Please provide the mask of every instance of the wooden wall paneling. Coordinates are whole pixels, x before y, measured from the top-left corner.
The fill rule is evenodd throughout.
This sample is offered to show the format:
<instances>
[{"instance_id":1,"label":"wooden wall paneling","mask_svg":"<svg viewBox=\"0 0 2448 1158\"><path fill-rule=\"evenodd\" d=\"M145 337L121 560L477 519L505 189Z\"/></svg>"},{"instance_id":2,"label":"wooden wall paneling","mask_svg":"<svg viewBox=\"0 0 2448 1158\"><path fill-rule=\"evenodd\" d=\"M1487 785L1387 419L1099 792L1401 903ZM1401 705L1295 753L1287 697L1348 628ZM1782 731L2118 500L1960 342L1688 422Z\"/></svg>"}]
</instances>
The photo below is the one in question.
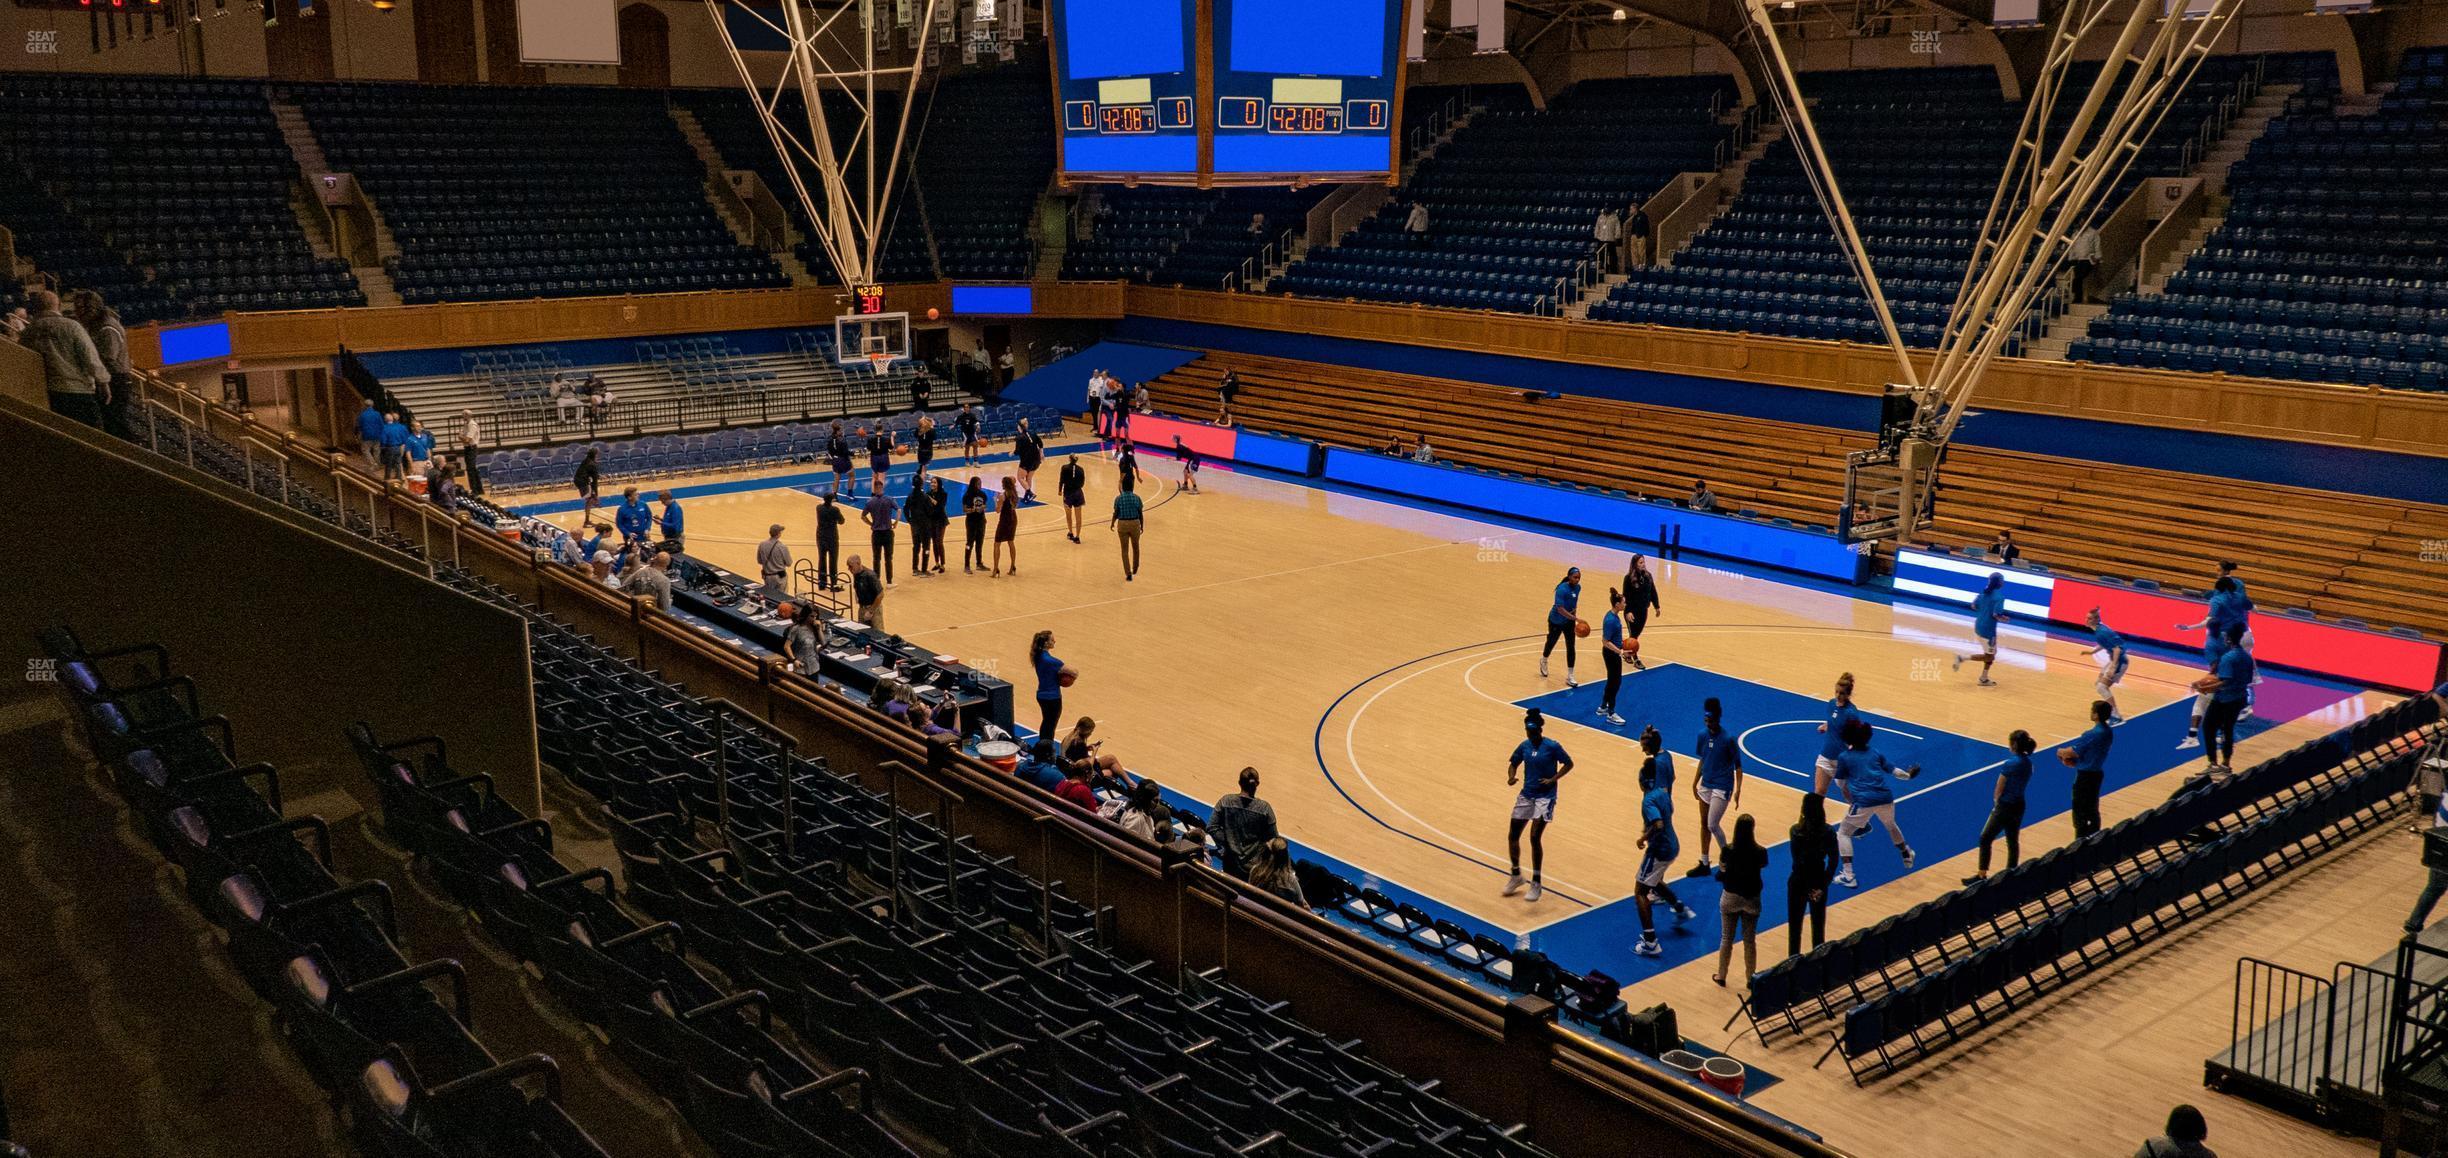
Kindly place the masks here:
<instances>
[{"instance_id":1,"label":"wooden wall paneling","mask_svg":"<svg viewBox=\"0 0 2448 1158\"><path fill-rule=\"evenodd\" d=\"M406 0L414 25L418 79L426 83L449 84L475 84L479 78L474 0Z\"/></svg>"}]
</instances>

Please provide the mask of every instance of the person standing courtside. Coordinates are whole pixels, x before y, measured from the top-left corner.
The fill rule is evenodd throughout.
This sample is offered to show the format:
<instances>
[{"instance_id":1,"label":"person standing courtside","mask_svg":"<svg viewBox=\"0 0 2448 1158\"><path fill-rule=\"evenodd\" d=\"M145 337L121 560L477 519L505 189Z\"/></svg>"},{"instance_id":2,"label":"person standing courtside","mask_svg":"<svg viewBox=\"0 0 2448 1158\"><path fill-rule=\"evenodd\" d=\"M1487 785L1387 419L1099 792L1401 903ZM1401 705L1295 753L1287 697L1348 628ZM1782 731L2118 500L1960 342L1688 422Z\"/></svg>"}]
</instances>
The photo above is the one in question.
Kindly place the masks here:
<instances>
[{"instance_id":1,"label":"person standing courtside","mask_svg":"<svg viewBox=\"0 0 2448 1158\"><path fill-rule=\"evenodd\" d=\"M1645 663L1638 654L1638 644L1652 610L1662 612L1657 584L1653 575L1648 569L1643 555L1635 553L1630 556L1622 588L1630 618L1627 623L1626 636L1632 642L1627 645L1626 654L1634 670L1645 670Z\"/></svg>"},{"instance_id":2,"label":"person standing courtside","mask_svg":"<svg viewBox=\"0 0 2448 1158\"><path fill-rule=\"evenodd\" d=\"M999 577L1005 573L1003 562L1007 550L1010 557L1009 574L1017 575L1017 517L1021 500L1015 480L1005 475L996 521L990 576Z\"/></svg>"},{"instance_id":3,"label":"person standing courtside","mask_svg":"<svg viewBox=\"0 0 2448 1158\"><path fill-rule=\"evenodd\" d=\"M883 603L886 595L884 583L873 569L867 567L859 556L851 556L847 562L855 615L858 622L879 631L885 631Z\"/></svg>"},{"instance_id":4,"label":"person standing courtside","mask_svg":"<svg viewBox=\"0 0 2448 1158\"><path fill-rule=\"evenodd\" d=\"M946 573L945 540L951 516L947 492L941 477L928 479L931 517L929 523L930 552L936 574Z\"/></svg>"},{"instance_id":5,"label":"person standing courtside","mask_svg":"<svg viewBox=\"0 0 2448 1158\"><path fill-rule=\"evenodd\" d=\"M834 493L828 492L821 497L817 515L817 563L819 589L830 591L838 589L840 582L840 530L847 520L847 516L838 504Z\"/></svg>"},{"instance_id":6,"label":"person standing courtside","mask_svg":"<svg viewBox=\"0 0 2448 1158\"><path fill-rule=\"evenodd\" d=\"M992 504L979 476L972 475L961 500L964 519L965 540L964 563L964 574L971 574L979 566L986 564L986 520Z\"/></svg>"},{"instance_id":7,"label":"person standing courtside","mask_svg":"<svg viewBox=\"0 0 2448 1158\"><path fill-rule=\"evenodd\" d=\"M1066 462L1058 473L1058 492L1064 512L1068 539L1075 544L1081 542L1084 519L1086 473L1074 454L1066 457Z\"/></svg>"},{"instance_id":8,"label":"person standing courtside","mask_svg":"<svg viewBox=\"0 0 2448 1158\"><path fill-rule=\"evenodd\" d=\"M956 428L961 437L964 466L975 466L983 450L980 418L970 403L964 402L955 418Z\"/></svg>"},{"instance_id":9,"label":"person standing courtside","mask_svg":"<svg viewBox=\"0 0 2448 1158\"><path fill-rule=\"evenodd\" d=\"M933 500L926 487L926 478L921 474L913 477L913 486L904 503L903 514L911 539L911 572L914 576L926 577L932 574L930 554L932 543Z\"/></svg>"},{"instance_id":10,"label":"person standing courtside","mask_svg":"<svg viewBox=\"0 0 2448 1158\"><path fill-rule=\"evenodd\" d=\"M1543 896L1543 832L1555 815L1558 781L1573 770L1573 761L1561 744L1543 735L1543 714L1533 707L1524 717L1525 739L1514 748L1507 765L1507 786L1521 786L1512 809L1508 832L1508 849L1511 867L1502 895L1511 896L1523 889L1525 882L1520 870L1520 846L1525 827L1529 832L1532 860L1525 901L1536 902Z\"/></svg>"},{"instance_id":11,"label":"person standing courtside","mask_svg":"<svg viewBox=\"0 0 2448 1158\"><path fill-rule=\"evenodd\" d=\"M2019 863L2019 835L2026 809L2026 791L2033 771L2031 757L2037 744L2026 730L2017 729L2009 735L2009 758L2000 765L1998 777L1994 785L1992 810L1979 835L1977 867L1975 873L1962 879L1962 884L1971 885L1988 876L1993 841L2003 837L2006 848L2005 868L2012 869Z\"/></svg>"},{"instance_id":12,"label":"person standing courtside","mask_svg":"<svg viewBox=\"0 0 2448 1158\"><path fill-rule=\"evenodd\" d=\"M663 505L659 520L660 533L673 551L685 551L685 523L683 511L672 491L664 490L659 493L659 500Z\"/></svg>"},{"instance_id":13,"label":"person standing courtside","mask_svg":"<svg viewBox=\"0 0 2448 1158\"><path fill-rule=\"evenodd\" d=\"M1803 796L1798 821L1789 829L1789 870L1786 885L1786 919L1789 957L1803 953L1802 936L1803 919L1806 914L1810 917L1810 944L1813 949L1824 942L1827 892L1841 866L1840 845L1826 818L1825 797L1814 791Z\"/></svg>"},{"instance_id":14,"label":"person standing courtside","mask_svg":"<svg viewBox=\"0 0 2448 1158\"><path fill-rule=\"evenodd\" d=\"M898 517L898 506L879 484L862 510L862 519L870 529L871 549L875 554L883 582L889 585L893 582L893 561L892 554Z\"/></svg>"},{"instance_id":15,"label":"person standing courtside","mask_svg":"<svg viewBox=\"0 0 2448 1158\"><path fill-rule=\"evenodd\" d=\"M760 582L767 587L785 589L793 561L791 551L781 538L785 529L780 523L769 526L769 538L758 545L756 555L759 566Z\"/></svg>"},{"instance_id":16,"label":"person standing courtside","mask_svg":"<svg viewBox=\"0 0 2448 1158\"><path fill-rule=\"evenodd\" d=\"M1566 688L1578 687L1574 672L1576 663L1577 607L1581 577L1580 568L1572 567L1554 589L1546 622L1547 629L1538 669L1539 675L1545 679L1549 674L1549 659L1559 639L1564 642L1566 655Z\"/></svg>"},{"instance_id":17,"label":"person standing courtside","mask_svg":"<svg viewBox=\"0 0 2448 1158\"><path fill-rule=\"evenodd\" d=\"M380 448L383 420L381 411L372 400L367 400L357 415L357 427L360 439L360 449L369 466L378 469L380 465Z\"/></svg>"},{"instance_id":18,"label":"person standing courtside","mask_svg":"<svg viewBox=\"0 0 2448 1158\"><path fill-rule=\"evenodd\" d=\"M1031 640L1029 657L1032 670L1037 680L1036 698L1040 712L1038 736L1055 736L1062 714L1065 677L1076 679L1076 672L1065 664L1052 650L1056 638L1051 630L1039 630Z\"/></svg>"},{"instance_id":19,"label":"person standing courtside","mask_svg":"<svg viewBox=\"0 0 2448 1158\"><path fill-rule=\"evenodd\" d=\"M459 414L461 428L459 438L460 461L465 475L467 492L471 495L481 497L484 491L478 460L483 438L481 425L472 409L463 409Z\"/></svg>"},{"instance_id":20,"label":"person standing courtside","mask_svg":"<svg viewBox=\"0 0 2448 1158\"><path fill-rule=\"evenodd\" d=\"M2114 734L2110 724L2114 709L2110 701L2098 700L2090 708L2091 727L2069 745L2058 750L2058 757L2073 770L2071 810L2075 839L2079 840L2101 829L2099 802L2104 779L2104 767L2114 742Z\"/></svg>"}]
</instances>

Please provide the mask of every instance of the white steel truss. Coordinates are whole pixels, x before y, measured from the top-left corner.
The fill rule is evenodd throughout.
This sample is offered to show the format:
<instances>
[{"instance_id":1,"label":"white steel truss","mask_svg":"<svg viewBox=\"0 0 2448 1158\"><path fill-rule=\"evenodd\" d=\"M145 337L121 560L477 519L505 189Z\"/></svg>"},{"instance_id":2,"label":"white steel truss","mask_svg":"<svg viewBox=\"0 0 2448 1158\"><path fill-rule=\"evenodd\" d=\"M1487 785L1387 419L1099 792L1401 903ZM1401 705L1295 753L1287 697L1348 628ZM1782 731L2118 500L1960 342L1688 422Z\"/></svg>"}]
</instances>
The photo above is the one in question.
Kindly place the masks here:
<instances>
[{"instance_id":1,"label":"white steel truss","mask_svg":"<svg viewBox=\"0 0 2448 1158\"><path fill-rule=\"evenodd\" d=\"M890 232L914 110L926 65L927 51L909 46L907 64L878 66L876 44L885 31L876 0L779 0L779 20L743 0L705 0L710 16L779 157L788 183L845 288L875 284L884 243ZM783 38L785 61L770 79L761 79L724 19L726 11L740 13ZM888 143L882 139L876 113L895 97L889 89L879 92L879 81L900 77L899 111ZM837 147L830 122L841 110L826 108L827 92L845 100L856 123L844 145ZM932 35L939 7L955 0L926 0L915 27ZM795 90L804 106L804 118L792 118L783 98ZM810 190L807 173L813 172L818 189Z\"/></svg>"},{"instance_id":2,"label":"white steel truss","mask_svg":"<svg viewBox=\"0 0 2448 1158\"><path fill-rule=\"evenodd\" d=\"M2242 0L2068 0L2055 21L2015 139L1936 350L1916 357L1902 338L1775 28L1768 0L1745 0L1771 97L1783 114L1805 173L1865 291L1896 364L1894 388L1907 392L1913 404L1903 430L1883 430L1879 448L1851 456L1840 526L1853 542L1909 537L1927 525L1938 463L1990 364L2054 284L2074 237L2111 207L2105 204L2239 11ZM2078 45L2113 26L2113 46L2087 88L2071 80ZM2061 102L2076 101L2062 133L2051 128Z\"/></svg>"}]
</instances>

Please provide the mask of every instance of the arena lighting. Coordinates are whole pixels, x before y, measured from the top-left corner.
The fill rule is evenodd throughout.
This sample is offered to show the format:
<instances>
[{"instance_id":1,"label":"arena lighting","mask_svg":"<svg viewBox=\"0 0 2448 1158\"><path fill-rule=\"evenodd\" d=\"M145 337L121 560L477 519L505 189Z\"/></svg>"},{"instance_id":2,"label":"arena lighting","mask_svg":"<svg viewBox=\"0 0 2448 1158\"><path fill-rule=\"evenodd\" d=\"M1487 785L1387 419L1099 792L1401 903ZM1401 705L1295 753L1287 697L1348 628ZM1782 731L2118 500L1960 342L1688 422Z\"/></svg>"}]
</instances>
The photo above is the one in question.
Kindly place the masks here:
<instances>
[{"instance_id":1,"label":"arena lighting","mask_svg":"<svg viewBox=\"0 0 2448 1158\"><path fill-rule=\"evenodd\" d=\"M374 10L382 12L390 12L396 9L396 0L371 0L371 6Z\"/></svg>"},{"instance_id":2,"label":"arena lighting","mask_svg":"<svg viewBox=\"0 0 2448 1158\"><path fill-rule=\"evenodd\" d=\"M1628 20L1629 16L1628 10L1621 7L1617 7L1612 10L1610 18L1613 21L1620 22Z\"/></svg>"}]
</instances>

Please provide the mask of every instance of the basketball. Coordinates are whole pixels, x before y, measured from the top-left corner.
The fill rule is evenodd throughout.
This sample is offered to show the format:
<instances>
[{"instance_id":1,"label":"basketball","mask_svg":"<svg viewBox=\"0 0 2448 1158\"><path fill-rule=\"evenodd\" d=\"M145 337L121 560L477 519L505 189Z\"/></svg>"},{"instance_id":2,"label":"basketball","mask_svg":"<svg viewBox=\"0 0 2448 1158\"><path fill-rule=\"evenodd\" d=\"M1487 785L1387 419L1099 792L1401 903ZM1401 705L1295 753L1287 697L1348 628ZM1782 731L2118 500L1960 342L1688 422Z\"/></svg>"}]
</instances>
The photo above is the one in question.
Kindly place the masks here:
<instances>
[{"instance_id":1,"label":"basketball","mask_svg":"<svg viewBox=\"0 0 2448 1158\"><path fill-rule=\"evenodd\" d=\"M1574 622L1574 632L1576 637L1585 638L1591 634L1591 628L1586 620L1576 618Z\"/></svg>"},{"instance_id":2,"label":"basketball","mask_svg":"<svg viewBox=\"0 0 2448 1158\"><path fill-rule=\"evenodd\" d=\"M1636 656L1640 649L1640 641L1636 638L1627 638L1622 645L1622 652L1628 656Z\"/></svg>"},{"instance_id":3,"label":"basketball","mask_svg":"<svg viewBox=\"0 0 2448 1158\"><path fill-rule=\"evenodd\" d=\"M2057 749L2057 755L2060 761L2067 766L2072 767L2077 761L2077 757L2073 749L2069 747Z\"/></svg>"},{"instance_id":4,"label":"basketball","mask_svg":"<svg viewBox=\"0 0 2448 1158\"><path fill-rule=\"evenodd\" d=\"M777 604L774 612L780 619L789 620L794 619L797 611L796 605L788 602Z\"/></svg>"},{"instance_id":5,"label":"basketball","mask_svg":"<svg viewBox=\"0 0 2448 1158\"><path fill-rule=\"evenodd\" d=\"M940 319L940 310L935 307L929 307L926 312L926 317L931 321Z\"/></svg>"},{"instance_id":6,"label":"basketball","mask_svg":"<svg viewBox=\"0 0 2448 1158\"><path fill-rule=\"evenodd\" d=\"M1070 688L1076 684L1079 674L1073 669L1066 667L1060 671L1058 678L1059 687Z\"/></svg>"}]
</instances>

